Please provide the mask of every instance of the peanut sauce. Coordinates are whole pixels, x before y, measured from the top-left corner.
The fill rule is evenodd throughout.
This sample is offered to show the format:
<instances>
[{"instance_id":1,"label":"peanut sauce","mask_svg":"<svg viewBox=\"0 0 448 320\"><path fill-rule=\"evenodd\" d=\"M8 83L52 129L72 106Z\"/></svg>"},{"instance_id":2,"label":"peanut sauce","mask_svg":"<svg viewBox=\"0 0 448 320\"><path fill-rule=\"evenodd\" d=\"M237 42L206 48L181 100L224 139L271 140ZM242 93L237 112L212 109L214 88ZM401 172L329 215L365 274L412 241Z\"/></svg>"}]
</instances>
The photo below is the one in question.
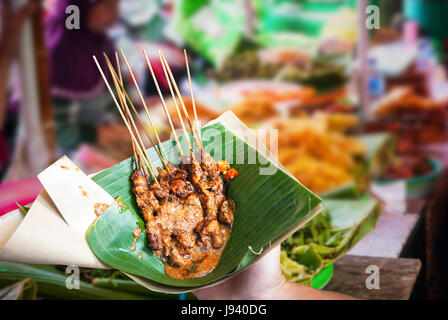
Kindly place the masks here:
<instances>
[{"instance_id":1,"label":"peanut sauce","mask_svg":"<svg viewBox=\"0 0 448 320\"><path fill-rule=\"evenodd\" d=\"M223 249L218 251L208 252L204 259L200 261L195 263L189 264L179 267L174 267L165 262L165 273L169 276L180 279L186 280L204 276L214 270L218 264L222 254Z\"/></svg>"},{"instance_id":2,"label":"peanut sauce","mask_svg":"<svg viewBox=\"0 0 448 320\"><path fill-rule=\"evenodd\" d=\"M94 206L94 211L97 217L101 216L109 207L110 206L104 203L96 203Z\"/></svg>"},{"instance_id":3,"label":"peanut sauce","mask_svg":"<svg viewBox=\"0 0 448 320\"><path fill-rule=\"evenodd\" d=\"M138 227L133 230L133 234L134 240L132 246L130 248L131 251L135 251L136 249L136 247L135 246L137 241L141 234L142 230L142 228Z\"/></svg>"}]
</instances>

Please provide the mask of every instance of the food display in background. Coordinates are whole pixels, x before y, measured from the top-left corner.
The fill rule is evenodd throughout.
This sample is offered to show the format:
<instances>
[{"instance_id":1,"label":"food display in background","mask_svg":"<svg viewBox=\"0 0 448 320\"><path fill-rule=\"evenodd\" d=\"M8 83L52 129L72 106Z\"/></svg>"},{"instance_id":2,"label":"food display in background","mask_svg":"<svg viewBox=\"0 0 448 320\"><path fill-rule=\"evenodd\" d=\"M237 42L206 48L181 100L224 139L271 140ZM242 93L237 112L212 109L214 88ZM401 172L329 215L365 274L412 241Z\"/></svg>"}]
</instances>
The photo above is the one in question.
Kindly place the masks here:
<instances>
[{"instance_id":1,"label":"food display in background","mask_svg":"<svg viewBox=\"0 0 448 320\"><path fill-rule=\"evenodd\" d=\"M186 109L188 113L193 115L196 112L197 117L201 124L205 124L212 120L217 118L220 114L220 113L199 101L195 100L193 108L193 100L189 97L182 96L183 101ZM181 122L178 115L174 101L170 98L166 103L169 112L174 125L181 127Z\"/></svg>"},{"instance_id":2,"label":"food display in background","mask_svg":"<svg viewBox=\"0 0 448 320\"><path fill-rule=\"evenodd\" d=\"M226 58L216 75L218 80L222 81L226 81L238 79L270 79L274 78L281 68L283 64L268 62L263 62L259 54L257 49L248 49L233 54Z\"/></svg>"},{"instance_id":3,"label":"food display in background","mask_svg":"<svg viewBox=\"0 0 448 320\"><path fill-rule=\"evenodd\" d=\"M409 152L416 143L435 143L445 141L448 137L448 133L446 119L448 101L436 101L432 99L422 97L416 94L409 88L402 87L393 90L380 100L372 112L373 119L366 124L366 128L367 132L386 131L397 133L399 139L397 148L399 152Z\"/></svg>"},{"instance_id":4,"label":"food display in background","mask_svg":"<svg viewBox=\"0 0 448 320\"><path fill-rule=\"evenodd\" d=\"M268 49L262 50L254 46L238 50L227 58L223 63L216 75L220 81L227 81L239 79L273 79L300 84L314 88L318 93L330 92L344 87L348 80L344 66L338 64L327 58L311 58L307 55L297 50L276 50Z\"/></svg>"},{"instance_id":5,"label":"food display in background","mask_svg":"<svg viewBox=\"0 0 448 320\"><path fill-rule=\"evenodd\" d=\"M417 155L404 155L396 157L394 162L390 165L382 175L380 179L388 180L409 179L418 176L426 175L432 171L432 167L428 162L425 156L415 154Z\"/></svg>"},{"instance_id":6,"label":"food display in background","mask_svg":"<svg viewBox=\"0 0 448 320\"><path fill-rule=\"evenodd\" d=\"M411 88L405 87L400 87L394 89L377 103L376 107L372 111L372 118L365 126L365 131L369 132L386 131L394 133L397 137L395 159L380 177L380 181L406 180L427 175L434 170L428 157L420 152L419 147L424 144L445 142L448 137L447 123L446 122L448 101L438 101L420 96L414 92Z\"/></svg>"},{"instance_id":7,"label":"food display in background","mask_svg":"<svg viewBox=\"0 0 448 320\"><path fill-rule=\"evenodd\" d=\"M315 88L317 92L330 92L341 88L347 83L348 79L343 66L338 65L328 60L320 59L314 59L302 65L287 65L281 70L277 76L280 80L297 83Z\"/></svg>"},{"instance_id":8,"label":"food display in background","mask_svg":"<svg viewBox=\"0 0 448 320\"><path fill-rule=\"evenodd\" d=\"M231 106L230 109L237 117L247 124L252 124L261 122L271 118L274 118L280 115L274 104L271 99L265 96L266 95L254 95L248 96L241 101Z\"/></svg>"},{"instance_id":9,"label":"food display in background","mask_svg":"<svg viewBox=\"0 0 448 320\"><path fill-rule=\"evenodd\" d=\"M345 87L328 92L318 92L310 87L305 87L312 91L312 93L297 102L294 106L291 107L291 115L301 114L304 112L311 114L315 112L340 113L351 113L355 111L357 107L354 103L347 98L347 90Z\"/></svg>"},{"instance_id":10,"label":"food display in background","mask_svg":"<svg viewBox=\"0 0 448 320\"><path fill-rule=\"evenodd\" d=\"M341 257L351 249L364 235L373 230L380 215L381 211L380 207L377 201L371 200L324 200L323 203L325 210L301 229L296 232L281 245L281 271L288 280L299 282L304 284L313 285L312 281L315 275Z\"/></svg>"},{"instance_id":11,"label":"food display in background","mask_svg":"<svg viewBox=\"0 0 448 320\"><path fill-rule=\"evenodd\" d=\"M310 117L290 119L276 119L265 124L266 128L278 129L278 159L284 166L306 186L315 193L322 193L349 183L355 183L364 188L363 176L361 173L367 148L355 138L348 136L344 133L358 123L353 115L317 113ZM269 138L266 142L269 147Z\"/></svg>"}]
</instances>

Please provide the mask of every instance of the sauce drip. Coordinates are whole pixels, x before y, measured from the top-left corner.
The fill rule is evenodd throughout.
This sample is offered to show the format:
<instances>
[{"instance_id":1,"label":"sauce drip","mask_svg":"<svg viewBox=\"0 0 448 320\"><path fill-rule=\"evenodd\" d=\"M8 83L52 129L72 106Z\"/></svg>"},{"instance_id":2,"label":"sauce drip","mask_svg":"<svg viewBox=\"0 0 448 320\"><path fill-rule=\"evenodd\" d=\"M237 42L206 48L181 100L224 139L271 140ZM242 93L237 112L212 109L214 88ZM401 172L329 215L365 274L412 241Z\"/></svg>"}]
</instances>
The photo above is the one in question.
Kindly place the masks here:
<instances>
[{"instance_id":1,"label":"sauce drip","mask_svg":"<svg viewBox=\"0 0 448 320\"><path fill-rule=\"evenodd\" d=\"M60 167L65 170L69 170L69 167L62 165Z\"/></svg>"},{"instance_id":2,"label":"sauce drip","mask_svg":"<svg viewBox=\"0 0 448 320\"><path fill-rule=\"evenodd\" d=\"M139 238L142 231L142 228L138 227L133 230L133 234L134 240L132 246L130 248L131 251L135 251L136 249L136 247L135 246L138 239Z\"/></svg>"},{"instance_id":3,"label":"sauce drip","mask_svg":"<svg viewBox=\"0 0 448 320\"><path fill-rule=\"evenodd\" d=\"M79 186L79 188L82 192L82 194L84 197L88 197L88 195L86 191L81 187L83 186Z\"/></svg>"},{"instance_id":4,"label":"sauce drip","mask_svg":"<svg viewBox=\"0 0 448 320\"><path fill-rule=\"evenodd\" d=\"M104 203L96 203L94 206L94 211L97 217L101 216L108 208L110 206Z\"/></svg>"},{"instance_id":5,"label":"sauce drip","mask_svg":"<svg viewBox=\"0 0 448 320\"><path fill-rule=\"evenodd\" d=\"M122 209L126 208L125 207L125 204L121 201L119 197L117 197L116 200L117 205Z\"/></svg>"}]
</instances>

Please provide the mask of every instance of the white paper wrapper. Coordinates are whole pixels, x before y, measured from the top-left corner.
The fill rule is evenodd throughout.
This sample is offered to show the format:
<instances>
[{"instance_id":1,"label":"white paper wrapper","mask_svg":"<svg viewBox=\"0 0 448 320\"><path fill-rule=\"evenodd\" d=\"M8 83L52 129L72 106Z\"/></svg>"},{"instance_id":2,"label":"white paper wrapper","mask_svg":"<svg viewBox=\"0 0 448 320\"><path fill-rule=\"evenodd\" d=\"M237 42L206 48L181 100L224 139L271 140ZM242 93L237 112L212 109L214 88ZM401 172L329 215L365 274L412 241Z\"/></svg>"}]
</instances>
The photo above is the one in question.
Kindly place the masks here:
<instances>
[{"instance_id":1,"label":"white paper wrapper","mask_svg":"<svg viewBox=\"0 0 448 320\"><path fill-rule=\"evenodd\" d=\"M94 182L69 159L64 156L39 174L38 177L43 186L50 196L60 213L71 228L78 233L84 234L97 217L95 210L95 205L100 204L111 205L114 201L113 197L106 192L98 185Z\"/></svg>"},{"instance_id":2,"label":"white paper wrapper","mask_svg":"<svg viewBox=\"0 0 448 320\"><path fill-rule=\"evenodd\" d=\"M39 195L26 215L26 216L17 211L11 212L0 218L1 241L0 246L0 260L35 264L68 265L76 265L80 267L101 268L107 268L107 266L97 259L89 247L84 234L73 230L64 220L45 190L43 190Z\"/></svg>"}]
</instances>

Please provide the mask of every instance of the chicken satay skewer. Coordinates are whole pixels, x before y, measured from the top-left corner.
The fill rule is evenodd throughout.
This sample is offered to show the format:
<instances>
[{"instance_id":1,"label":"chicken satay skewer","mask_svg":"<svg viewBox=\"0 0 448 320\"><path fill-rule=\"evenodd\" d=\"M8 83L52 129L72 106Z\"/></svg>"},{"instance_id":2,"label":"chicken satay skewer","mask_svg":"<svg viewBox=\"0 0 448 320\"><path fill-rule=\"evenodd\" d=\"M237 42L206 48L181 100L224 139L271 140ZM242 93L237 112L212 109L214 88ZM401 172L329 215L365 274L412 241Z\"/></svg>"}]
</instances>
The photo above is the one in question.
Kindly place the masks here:
<instances>
[{"instance_id":1,"label":"chicken satay skewer","mask_svg":"<svg viewBox=\"0 0 448 320\"><path fill-rule=\"evenodd\" d=\"M166 163L162 160L168 172L171 173L170 169L167 163L169 163L169 160L166 154L156 128L151 117L147 106L144 98L138 85L138 83L130 66L123 50L121 48L120 50L121 54L124 60L130 74L132 78L140 98L143 105L148 119L150 123L156 137L159 146L166 160Z\"/></svg>"},{"instance_id":2,"label":"chicken satay skewer","mask_svg":"<svg viewBox=\"0 0 448 320\"><path fill-rule=\"evenodd\" d=\"M172 96L181 125L188 145L191 157L194 163L194 158L195 160L193 149L189 137L188 139L188 134L185 125L183 121L182 114L181 116L179 105L178 107L177 99L173 90L173 89L169 76L167 72L167 69L164 63L161 55L161 51L159 49L159 55L161 62L162 67L169 87L170 92Z\"/></svg>"},{"instance_id":3,"label":"chicken satay skewer","mask_svg":"<svg viewBox=\"0 0 448 320\"><path fill-rule=\"evenodd\" d=\"M159 184L154 169L151 164L150 160L142 156L142 151L138 143L130 126L125 117L109 83L95 55L93 58L109 92L127 128L141 156L141 157L147 165L152 177L153 177L154 181L158 186Z\"/></svg>"},{"instance_id":4,"label":"chicken satay skewer","mask_svg":"<svg viewBox=\"0 0 448 320\"><path fill-rule=\"evenodd\" d=\"M198 119L196 106L194 96L189 66L188 58L186 49L184 49L184 53L186 66L188 79L190 90L191 97L194 115L196 123L196 128L200 143L201 144L199 148L202 154L203 146L202 139L201 135L200 126Z\"/></svg>"},{"instance_id":5,"label":"chicken satay skewer","mask_svg":"<svg viewBox=\"0 0 448 320\"><path fill-rule=\"evenodd\" d=\"M152 138L151 135L147 130L135 107L125 89L123 83L119 83L122 91L126 98L124 99L126 104L126 99L131 107L137 118L141 124L150 142L153 146L156 146L156 144ZM164 165L168 170L169 172L169 169L165 161L157 148L154 148L158 156ZM105 53L104 54L105 58L107 62L107 63L111 65L111 63L109 59ZM111 72L113 76L117 77L117 75L114 69L112 67ZM152 130L155 130L154 126Z\"/></svg>"},{"instance_id":6,"label":"chicken satay skewer","mask_svg":"<svg viewBox=\"0 0 448 320\"><path fill-rule=\"evenodd\" d=\"M161 100L162 104L165 114L167 117L173 133L181 158L183 157L183 153L179 142L177 134L175 129L170 115L165 101L163 97L163 95L161 91L156 77L153 70L151 63L145 50L143 50L144 55L147 63L147 65L151 74L158 93Z\"/></svg>"},{"instance_id":7,"label":"chicken satay skewer","mask_svg":"<svg viewBox=\"0 0 448 320\"><path fill-rule=\"evenodd\" d=\"M173 75L166 59L162 51L160 50L159 49L159 54L160 54L163 61L162 64L164 63L165 65L177 95L182 107L185 116L189 125L191 132L196 143L199 149L200 148L201 150L201 146L193 128L193 126L186 108Z\"/></svg>"}]
</instances>

